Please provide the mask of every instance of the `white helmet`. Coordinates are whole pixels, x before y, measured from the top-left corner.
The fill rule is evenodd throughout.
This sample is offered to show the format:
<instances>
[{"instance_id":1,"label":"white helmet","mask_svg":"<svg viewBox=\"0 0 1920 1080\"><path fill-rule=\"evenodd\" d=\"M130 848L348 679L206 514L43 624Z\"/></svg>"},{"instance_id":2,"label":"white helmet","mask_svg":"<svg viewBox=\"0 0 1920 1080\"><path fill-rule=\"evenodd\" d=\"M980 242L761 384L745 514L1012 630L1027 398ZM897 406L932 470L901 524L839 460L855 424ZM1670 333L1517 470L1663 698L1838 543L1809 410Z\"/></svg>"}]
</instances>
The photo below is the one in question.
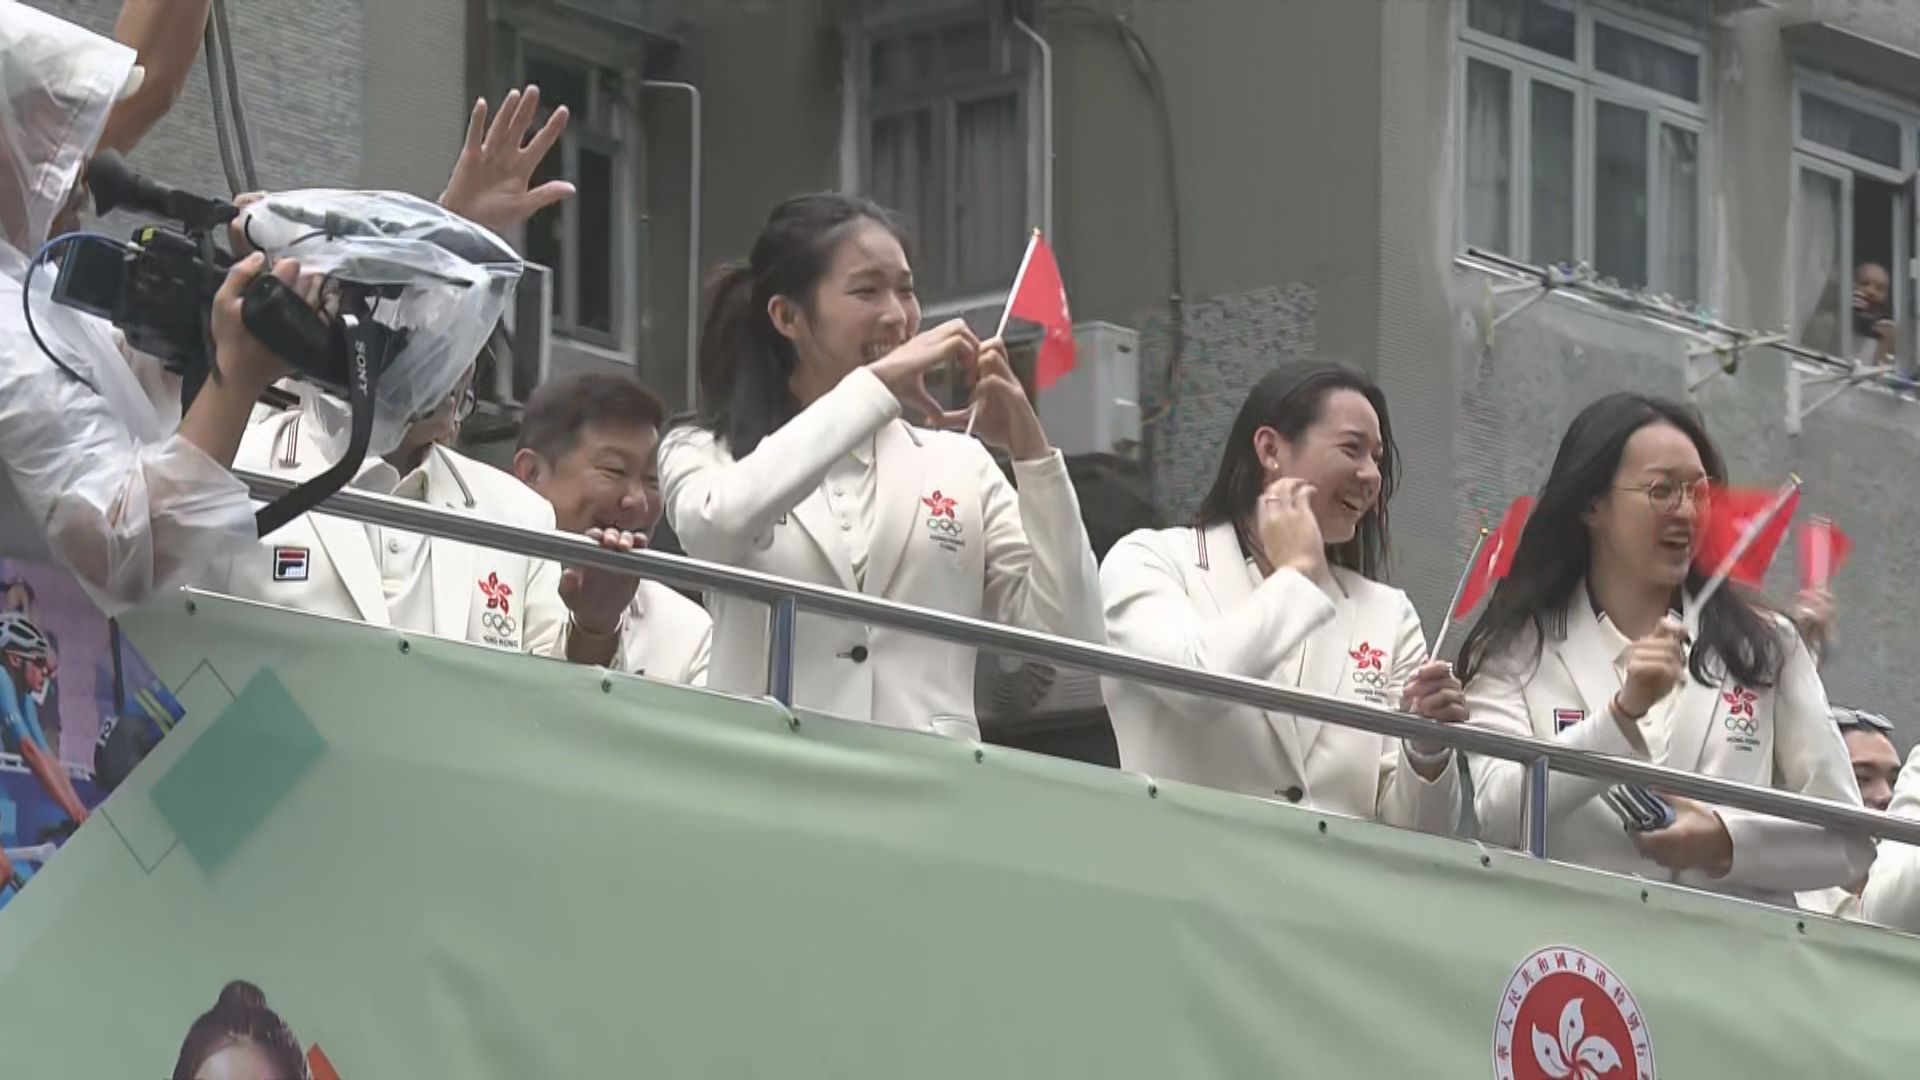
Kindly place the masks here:
<instances>
[{"instance_id":1,"label":"white helmet","mask_svg":"<svg viewBox=\"0 0 1920 1080\"><path fill-rule=\"evenodd\" d=\"M45 659L51 655L51 643L45 634L23 614L16 612L0 613L0 653L14 653L29 659Z\"/></svg>"}]
</instances>

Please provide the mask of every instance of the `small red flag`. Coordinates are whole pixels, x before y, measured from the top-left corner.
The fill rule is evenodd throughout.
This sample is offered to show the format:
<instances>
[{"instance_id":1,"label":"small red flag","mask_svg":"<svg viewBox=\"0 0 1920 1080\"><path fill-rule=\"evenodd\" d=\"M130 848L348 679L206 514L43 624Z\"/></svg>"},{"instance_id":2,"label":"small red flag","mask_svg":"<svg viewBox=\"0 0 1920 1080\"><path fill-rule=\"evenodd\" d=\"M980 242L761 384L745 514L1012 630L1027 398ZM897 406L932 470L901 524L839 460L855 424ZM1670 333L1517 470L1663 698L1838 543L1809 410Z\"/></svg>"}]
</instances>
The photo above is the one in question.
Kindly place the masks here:
<instances>
[{"instance_id":1,"label":"small red flag","mask_svg":"<svg viewBox=\"0 0 1920 1080\"><path fill-rule=\"evenodd\" d=\"M1534 504L1533 496L1523 496L1513 500L1505 512L1497 529L1490 533L1467 579L1450 618L1458 620L1471 613L1496 582L1508 576L1521 535Z\"/></svg>"},{"instance_id":2,"label":"small red flag","mask_svg":"<svg viewBox=\"0 0 1920 1080\"><path fill-rule=\"evenodd\" d=\"M1831 519L1817 516L1803 524L1798 533L1798 559L1802 589L1825 589L1848 559L1853 547L1851 539Z\"/></svg>"},{"instance_id":3,"label":"small red flag","mask_svg":"<svg viewBox=\"0 0 1920 1080\"><path fill-rule=\"evenodd\" d=\"M1694 557L1694 565L1701 573L1710 577L1719 572L1750 526L1764 517L1780 499L1780 493L1773 489L1716 487L1711 494ZM1751 587L1761 588L1768 569L1786 535L1801 493L1796 487L1762 533L1755 538L1732 568L1729 577Z\"/></svg>"},{"instance_id":4,"label":"small red flag","mask_svg":"<svg viewBox=\"0 0 1920 1080\"><path fill-rule=\"evenodd\" d=\"M1046 334L1037 354L1034 377L1035 393L1045 391L1074 368L1076 357L1070 309L1058 265L1045 239L1036 231L1032 237L1009 299L1007 314L1042 326Z\"/></svg>"},{"instance_id":5,"label":"small red flag","mask_svg":"<svg viewBox=\"0 0 1920 1080\"><path fill-rule=\"evenodd\" d=\"M313 1080L340 1080L339 1074L334 1068L327 1056L317 1043L309 1047L307 1057L309 1074Z\"/></svg>"}]
</instances>

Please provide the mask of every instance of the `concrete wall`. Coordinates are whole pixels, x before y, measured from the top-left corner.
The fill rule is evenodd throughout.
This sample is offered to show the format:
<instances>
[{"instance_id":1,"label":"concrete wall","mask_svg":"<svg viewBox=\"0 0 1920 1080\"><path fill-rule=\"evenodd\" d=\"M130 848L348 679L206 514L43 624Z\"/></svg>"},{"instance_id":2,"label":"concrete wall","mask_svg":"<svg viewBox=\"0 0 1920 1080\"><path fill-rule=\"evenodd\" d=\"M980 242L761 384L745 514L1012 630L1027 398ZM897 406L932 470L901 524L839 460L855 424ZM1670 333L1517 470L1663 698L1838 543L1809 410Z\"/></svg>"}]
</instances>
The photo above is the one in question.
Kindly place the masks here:
<instances>
[{"instance_id":1,"label":"concrete wall","mask_svg":"<svg viewBox=\"0 0 1920 1080\"><path fill-rule=\"evenodd\" d=\"M364 19L364 110L356 116L365 135L358 185L407 191L434 200L442 192L458 155L471 102L466 84L466 3L462 0L408 0L367 4Z\"/></svg>"},{"instance_id":2,"label":"concrete wall","mask_svg":"<svg viewBox=\"0 0 1920 1080\"><path fill-rule=\"evenodd\" d=\"M1454 365L1448 362L1451 317L1445 284L1454 244L1454 129L1451 90L1454 84L1450 4L1380 4L1381 91L1376 128L1381 165L1377 200L1379 285L1374 312L1378 335L1377 375L1388 396L1402 463L1399 488L1391 505L1391 581L1409 593L1434 637L1459 570L1454 541L1466 527L1453 497L1453 480L1460 468L1453 435L1458 421Z\"/></svg>"},{"instance_id":3,"label":"concrete wall","mask_svg":"<svg viewBox=\"0 0 1920 1080\"><path fill-rule=\"evenodd\" d=\"M825 0L790 0L781 4L737 3L693 5L685 22L672 27L685 46L677 62L652 77L690 82L700 87L704 106L701 277L722 260L745 257L771 206L790 194L838 187L842 64L836 29L837 5ZM642 375L677 408L686 404L686 352L687 182L685 152L689 140L685 96L654 93L647 100L649 242L645 275L647 318L642 360Z\"/></svg>"},{"instance_id":4,"label":"concrete wall","mask_svg":"<svg viewBox=\"0 0 1920 1080\"><path fill-rule=\"evenodd\" d=\"M1318 353L1373 368L1377 336L1379 145L1373 119L1379 109L1379 5L1315 0L1213 0L1207 4L1110 2L1094 5L1129 19L1160 69L1171 114L1178 187L1186 346L1167 418L1148 434L1157 503L1170 519L1186 516L1218 466L1218 440L1251 383L1278 360ZM1077 12L1055 12L1045 30L1055 49L1056 240L1077 319L1105 319L1142 330L1143 392L1151 414L1165 401L1169 346L1167 298L1171 289L1171 226L1163 163L1166 150L1145 85L1109 20Z\"/></svg>"},{"instance_id":5,"label":"concrete wall","mask_svg":"<svg viewBox=\"0 0 1920 1080\"><path fill-rule=\"evenodd\" d=\"M230 4L228 16L259 177L266 187L360 185L367 138L367 7L359 0L323 4ZM197 63L176 107L149 135L131 158L134 165L162 182L216 195L228 193L211 119L204 61ZM110 36L121 4L116 0L31 0L32 5Z\"/></svg>"}]
</instances>

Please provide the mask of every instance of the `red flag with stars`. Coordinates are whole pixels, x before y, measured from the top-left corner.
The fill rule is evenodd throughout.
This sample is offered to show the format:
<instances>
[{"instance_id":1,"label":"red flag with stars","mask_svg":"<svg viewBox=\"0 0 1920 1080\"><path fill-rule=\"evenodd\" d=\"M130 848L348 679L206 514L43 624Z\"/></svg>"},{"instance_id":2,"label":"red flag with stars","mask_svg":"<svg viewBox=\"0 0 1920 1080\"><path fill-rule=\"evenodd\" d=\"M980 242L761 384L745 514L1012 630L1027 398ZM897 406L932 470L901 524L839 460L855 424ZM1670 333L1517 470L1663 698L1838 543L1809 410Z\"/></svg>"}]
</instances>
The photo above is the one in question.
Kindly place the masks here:
<instances>
[{"instance_id":1,"label":"red flag with stars","mask_svg":"<svg viewBox=\"0 0 1920 1080\"><path fill-rule=\"evenodd\" d=\"M1042 326L1045 336L1037 354L1034 376L1035 393L1046 390L1072 370L1076 361L1071 314L1062 278L1053 253L1042 235L1036 230L1032 237L1013 286L1001 327L1003 333L1007 315Z\"/></svg>"}]
</instances>

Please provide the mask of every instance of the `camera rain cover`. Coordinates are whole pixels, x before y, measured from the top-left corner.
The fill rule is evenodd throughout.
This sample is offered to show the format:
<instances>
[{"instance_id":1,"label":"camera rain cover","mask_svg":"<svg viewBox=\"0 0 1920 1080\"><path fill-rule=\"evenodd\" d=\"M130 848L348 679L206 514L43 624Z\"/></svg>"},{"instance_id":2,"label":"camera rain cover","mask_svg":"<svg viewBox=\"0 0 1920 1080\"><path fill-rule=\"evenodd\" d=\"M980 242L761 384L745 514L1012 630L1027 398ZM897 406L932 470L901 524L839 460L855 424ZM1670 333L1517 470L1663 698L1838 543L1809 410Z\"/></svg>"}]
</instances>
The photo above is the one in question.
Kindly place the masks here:
<instances>
[{"instance_id":1,"label":"camera rain cover","mask_svg":"<svg viewBox=\"0 0 1920 1080\"><path fill-rule=\"evenodd\" d=\"M275 259L296 258L303 274L323 273L345 298L356 298L370 307L372 321L391 331L375 393L375 412L371 455L383 455L396 447L409 424L442 404L474 360L511 299L523 269L519 256L499 237L435 204L404 193L312 189L269 194L244 208L239 223L248 242Z\"/></svg>"}]
</instances>

